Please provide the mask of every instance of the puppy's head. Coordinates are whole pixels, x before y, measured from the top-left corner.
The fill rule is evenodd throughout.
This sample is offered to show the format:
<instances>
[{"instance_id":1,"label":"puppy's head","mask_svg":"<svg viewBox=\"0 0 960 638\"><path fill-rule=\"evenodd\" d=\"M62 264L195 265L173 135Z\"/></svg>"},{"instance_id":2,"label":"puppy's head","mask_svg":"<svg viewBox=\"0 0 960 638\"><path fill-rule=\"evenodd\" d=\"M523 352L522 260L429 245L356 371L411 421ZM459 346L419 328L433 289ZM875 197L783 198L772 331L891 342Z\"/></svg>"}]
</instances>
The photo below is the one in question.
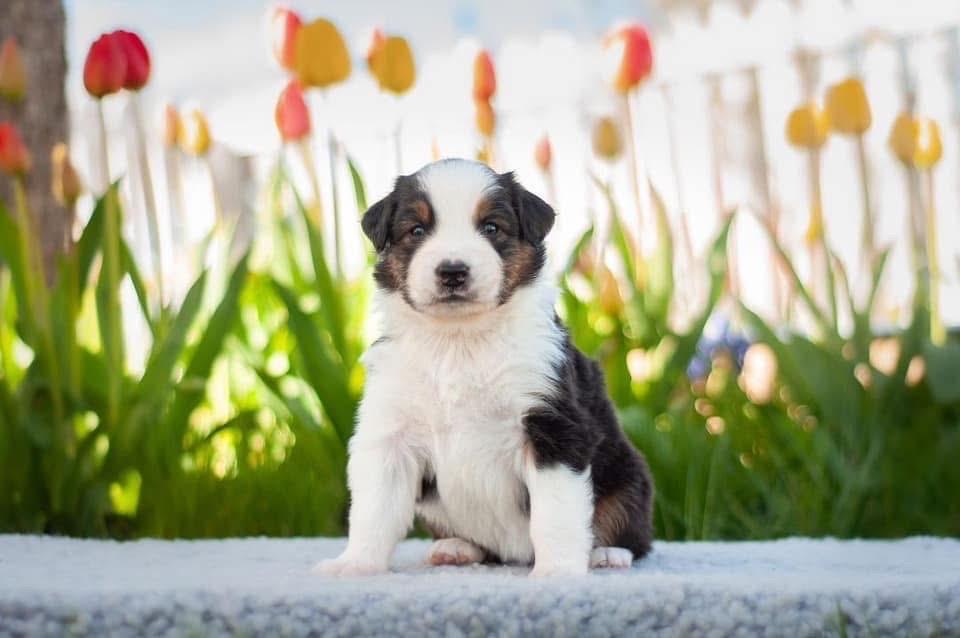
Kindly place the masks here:
<instances>
[{"instance_id":1,"label":"puppy's head","mask_svg":"<svg viewBox=\"0 0 960 638\"><path fill-rule=\"evenodd\" d=\"M545 261L544 239L554 223L554 213L550 206L518 184L511 173L499 174L480 162L456 159L429 164L414 174L397 178L393 192L366 211L361 226L379 253L374 278L381 289L399 294L415 311L438 317L463 317L488 311L507 302L518 288L535 281Z\"/></svg>"}]
</instances>

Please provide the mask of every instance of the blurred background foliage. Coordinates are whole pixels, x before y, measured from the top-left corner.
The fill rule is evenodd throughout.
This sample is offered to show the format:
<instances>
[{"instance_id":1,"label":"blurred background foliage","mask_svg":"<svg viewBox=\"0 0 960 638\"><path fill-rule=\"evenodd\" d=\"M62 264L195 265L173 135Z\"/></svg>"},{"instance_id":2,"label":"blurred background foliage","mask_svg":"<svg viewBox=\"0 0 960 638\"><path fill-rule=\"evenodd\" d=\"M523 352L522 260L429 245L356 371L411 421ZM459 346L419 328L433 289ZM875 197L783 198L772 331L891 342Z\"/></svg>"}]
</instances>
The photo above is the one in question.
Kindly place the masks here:
<instances>
[{"instance_id":1,"label":"blurred background foliage","mask_svg":"<svg viewBox=\"0 0 960 638\"><path fill-rule=\"evenodd\" d=\"M266 183L256 183L249 216L223 214L231 197L250 185L245 178L224 181L212 156L215 147L203 112L166 109L163 142L169 215L157 217L144 130L136 96L151 74L129 51L126 32L107 33L90 48L83 80L97 108L98 164L90 169L93 210L76 222L82 187L64 148L53 155L54 195L70 219L68 245L50 256L29 189L30 155L16 133L16 121L0 123L0 178L12 188L9 201L0 202L0 530L125 538L344 534L346 449L363 383L362 353L370 340L371 254L355 269L344 267L344 243L359 243L359 216L368 206L361 158L352 158L331 128L312 126L313 102L350 74L350 56L334 25L279 9L270 14L276 60L291 78L277 102L276 121L284 148L272 158ZM892 127L889 146L902 166L910 209L903 211L915 272L911 306L897 324L878 320L890 250L874 238L869 179L863 177L863 262L851 273L826 239L831 220L821 201L820 151L830 134L858 139L871 127L869 104L856 77L822 100L812 91L785 124L787 139L808 162L810 217L802 253L788 249L775 215L735 205L721 215L705 250L695 251L683 211L671 210L644 169L636 145L634 101L652 73L652 46L643 26L629 25L610 32L612 93L626 108L592 124L594 165L586 177L598 203L587 227L555 260L560 294L558 310L578 347L601 362L625 431L646 455L656 478L656 536L665 539L757 539L801 534L870 537L960 533L960 338L941 318L934 175L942 150L937 123L916 113L911 100ZM774 313L753 307L737 274L733 230L749 220L764 229L779 290ZM496 73L491 54L479 51L473 68L478 158L498 168ZM401 96L415 83L415 62L406 40L377 32L365 60L382 91ZM176 187L183 164L202 175L217 214L213 230L196 242L182 239L182 217L191 210ZM130 173L112 185L103 100L128 100L132 112ZM34 99L18 80L15 53L0 56L0 94L11 100ZM134 251L128 242L132 200L143 201L150 250ZM549 199L556 203L551 143L545 136L533 150ZM627 190L614 187L622 164L628 165ZM398 129L393 151L403 167ZM856 160L863 176L868 165L862 152Z\"/></svg>"}]
</instances>

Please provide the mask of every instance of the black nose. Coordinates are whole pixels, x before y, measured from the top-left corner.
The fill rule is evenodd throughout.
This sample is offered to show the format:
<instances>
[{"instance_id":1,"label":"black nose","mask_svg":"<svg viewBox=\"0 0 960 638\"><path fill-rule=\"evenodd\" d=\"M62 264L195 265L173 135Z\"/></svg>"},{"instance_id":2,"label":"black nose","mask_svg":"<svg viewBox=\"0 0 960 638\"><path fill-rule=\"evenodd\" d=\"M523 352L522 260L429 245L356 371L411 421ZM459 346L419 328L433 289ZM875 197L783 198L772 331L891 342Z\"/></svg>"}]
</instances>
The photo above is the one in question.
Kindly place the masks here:
<instances>
[{"instance_id":1,"label":"black nose","mask_svg":"<svg viewBox=\"0 0 960 638\"><path fill-rule=\"evenodd\" d=\"M442 286L451 289L456 289L464 286L469 276L469 266L461 260L443 260L437 267L435 271L438 278Z\"/></svg>"}]
</instances>

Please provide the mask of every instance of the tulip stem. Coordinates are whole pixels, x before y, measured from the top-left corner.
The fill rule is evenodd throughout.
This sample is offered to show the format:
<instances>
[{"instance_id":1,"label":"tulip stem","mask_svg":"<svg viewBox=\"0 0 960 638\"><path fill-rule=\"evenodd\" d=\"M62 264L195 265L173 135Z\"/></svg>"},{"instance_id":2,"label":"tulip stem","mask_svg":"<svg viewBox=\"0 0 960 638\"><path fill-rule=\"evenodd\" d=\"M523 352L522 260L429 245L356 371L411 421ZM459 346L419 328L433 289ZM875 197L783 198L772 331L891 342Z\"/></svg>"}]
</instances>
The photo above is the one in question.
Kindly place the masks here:
<instances>
[{"instance_id":1,"label":"tulip stem","mask_svg":"<svg viewBox=\"0 0 960 638\"><path fill-rule=\"evenodd\" d=\"M130 105L135 131L136 152L146 216L154 270L154 276L157 293L158 309L162 310L166 299L164 292L164 277L159 226L158 222L156 200L146 147L142 115L139 102L139 93L133 92L130 96Z\"/></svg>"},{"instance_id":2,"label":"tulip stem","mask_svg":"<svg viewBox=\"0 0 960 638\"><path fill-rule=\"evenodd\" d=\"M309 217L317 229L322 229L322 219L323 221L321 192L314 159L310 144L311 138L307 136L298 141L297 146L306 170L311 187L314 201L313 206L308 209Z\"/></svg>"},{"instance_id":3,"label":"tulip stem","mask_svg":"<svg viewBox=\"0 0 960 638\"><path fill-rule=\"evenodd\" d=\"M398 116L397 122L394 131L394 144L396 168L397 175L403 175L402 140L402 119Z\"/></svg>"},{"instance_id":4,"label":"tulip stem","mask_svg":"<svg viewBox=\"0 0 960 638\"><path fill-rule=\"evenodd\" d=\"M811 255L811 267L815 289L818 281L824 281L827 305L829 309L834 331L838 326L838 308L836 296L835 283L830 262L830 253L826 236L823 212L821 177L821 155L819 150L815 149L809 153L810 163L811 213L809 244Z\"/></svg>"},{"instance_id":5,"label":"tulip stem","mask_svg":"<svg viewBox=\"0 0 960 638\"><path fill-rule=\"evenodd\" d=\"M333 222L334 244L335 271L338 277L343 275L342 253L341 248L340 217L340 213L338 199L338 190L337 169L338 147L332 131L328 126L327 130L329 161L329 167L331 182L331 189Z\"/></svg>"},{"instance_id":6,"label":"tulip stem","mask_svg":"<svg viewBox=\"0 0 960 638\"><path fill-rule=\"evenodd\" d=\"M941 272L939 262L939 253L937 237L937 220L933 168L926 170L923 175L926 194L926 239L928 266L928 288L930 311L930 327L931 341L936 345L943 345L946 340L946 333L941 314L940 303L940 290Z\"/></svg>"},{"instance_id":7,"label":"tulip stem","mask_svg":"<svg viewBox=\"0 0 960 638\"><path fill-rule=\"evenodd\" d=\"M870 185L870 177L864 135L860 134L856 138L856 152L861 184L863 208L862 249L864 260L868 267L868 274L871 270L876 257L876 233Z\"/></svg>"},{"instance_id":8,"label":"tulip stem","mask_svg":"<svg viewBox=\"0 0 960 638\"><path fill-rule=\"evenodd\" d=\"M104 308L107 316L101 318L102 338L110 369L108 374L107 391L108 398L107 421L108 430L117 426L119 415L123 380L124 360L124 349L122 329L122 309L120 305L119 288L122 275L120 263L120 250L121 232L116 189L109 188L109 178L105 195L105 216L103 236L103 274L106 278ZM105 120L102 100L97 99L97 108L99 133L101 141L103 174L109 176L109 166Z\"/></svg>"},{"instance_id":9,"label":"tulip stem","mask_svg":"<svg viewBox=\"0 0 960 638\"><path fill-rule=\"evenodd\" d=\"M650 217L648 192L642 187L640 174L641 170L639 155L635 138L635 127L631 102L632 91L623 94L623 105L625 112L625 120L627 129L629 166L631 181L637 207L638 223L638 237L644 237L647 221ZM643 251L639 241L635 249L635 273L642 272Z\"/></svg>"}]
</instances>

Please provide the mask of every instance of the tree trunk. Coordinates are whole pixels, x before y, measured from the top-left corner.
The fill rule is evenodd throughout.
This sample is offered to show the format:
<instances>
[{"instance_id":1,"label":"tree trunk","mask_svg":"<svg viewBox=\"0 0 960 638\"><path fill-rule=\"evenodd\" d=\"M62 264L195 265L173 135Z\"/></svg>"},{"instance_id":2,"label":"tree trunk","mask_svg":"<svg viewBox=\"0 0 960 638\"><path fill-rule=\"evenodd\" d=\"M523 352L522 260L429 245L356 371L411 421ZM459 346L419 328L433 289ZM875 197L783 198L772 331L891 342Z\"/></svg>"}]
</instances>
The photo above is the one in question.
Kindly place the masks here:
<instances>
[{"instance_id":1,"label":"tree trunk","mask_svg":"<svg viewBox=\"0 0 960 638\"><path fill-rule=\"evenodd\" d=\"M64 48L65 18L62 0L0 0L0 43L11 35L16 38L25 66L28 85L26 99L15 105L0 99L0 121L9 121L18 127L33 157L33 166L28 178L29 202L39 233L49 279L52 275L53 258L64 248L68 233L68 217L64 208L54 200L51 189L51 149L56 142L67 141L68 121L64 85L66 70L66 60ZM8 180L0 180L0 199L9 206L12 202Z\"/></svg>"}]
</instances>

